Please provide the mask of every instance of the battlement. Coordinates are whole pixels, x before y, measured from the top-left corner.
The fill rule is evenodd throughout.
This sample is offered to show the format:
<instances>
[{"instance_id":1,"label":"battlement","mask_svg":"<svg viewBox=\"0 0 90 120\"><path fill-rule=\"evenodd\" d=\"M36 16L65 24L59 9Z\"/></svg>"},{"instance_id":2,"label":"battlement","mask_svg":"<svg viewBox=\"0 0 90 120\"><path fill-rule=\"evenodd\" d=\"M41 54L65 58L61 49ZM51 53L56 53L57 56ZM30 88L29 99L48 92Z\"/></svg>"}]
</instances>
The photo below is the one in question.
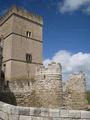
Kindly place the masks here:
<instances>
[{"instance_id":1,"label":"battlement","mask_svg":"<svg viewBox=\"0 0 90 120\"><path fill-rule=\"evenodd\" d=\"M75 74L71 74L70 76L70 80L77 79L81 80L79 79L83 77L84 78L85 78L85 74L81 71L79 73Z\"/></svg>"},{"instance_id":2,"label":"battlement","mask_svg":"<svg viewBox=\"0 0 90 120\"><path fill-rule=\"evenodd\" d=\"M19 8L14 5L15 6L10 7L12 8L8 10L5 14L5 15L0 18L0 25L2 25L7 19L13 15L13 14L18 16L21 17L22 17L28 20L32 20L31 21L36 23L40 25L43 25L43 21L41 16L36 15L21 8Z\"/></svg>"},{"instance_id":3,"label":"battlement","mask_svg":"<svg viewBox=\"0 0 90 120\"><path fill-rule=\"evenodd\" d=\"M47 68L44 67L46 66L41 66L37 67L36 71L36 75L45 75L43 74L48 75L61 75L62 74L61 70L62 72L62 68L60 64L58 63L52 62L50 65L49 63Z\"/></svg>"},{"instance_id":4,"label":"battlement","mask_svg":"<svg viewBox=\"0 0 90 120\"><path fill-rule=\"evenodd\" d=\"M74 74L70 75L70 77L68 81L67 80L68 87L69 89L74 90L80 92L80 89L83 93L84 92L86 88L86 84L85 75L83 72L79 72L78 74Z\"/></svg>"}]
</instances>

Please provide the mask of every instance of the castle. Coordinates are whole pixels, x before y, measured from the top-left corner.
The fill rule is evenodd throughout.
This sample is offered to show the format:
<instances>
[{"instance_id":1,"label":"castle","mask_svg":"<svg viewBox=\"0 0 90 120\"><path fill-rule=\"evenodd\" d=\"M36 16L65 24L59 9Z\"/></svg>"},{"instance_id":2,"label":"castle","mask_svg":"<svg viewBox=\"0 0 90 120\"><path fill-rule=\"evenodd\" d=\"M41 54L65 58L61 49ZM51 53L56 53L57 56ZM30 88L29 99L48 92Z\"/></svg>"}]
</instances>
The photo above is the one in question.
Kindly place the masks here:
<instances>
[{"instance_id":1,"label":"castle","mask_svg":"<svg viewBox=\"0 0 90 120\"><path fill-rule=\"evenodd\" d=\"M2 68L4 72L5 76L5 79L11 81L9 80L24 79L29 79L34 76L35 72L36 65L37 66L42 65L42 42L43 44L42 37L42 28L43 24L42 17L40 17L31 13L29 13L26 11L16 7L17 6L13 6L0 20L0 33L2 41L1 42L3 50L3 59L2 64L3 62Z\"/></svg>"},{"instance_id":2,"label":"castle","mask_svg":"<svg viewBox=\"0 0 90 120\"><path fill-rule=\"evenodd\" d=\"M50 63L46 69L42 64L42 30L43 22L42 18L38 16L21 9L14 6L0 19L0 28L1 40L0 38L1 45L0 49L1 49L0 54L1 58L0 67L1 74L0 85L0 101L19 106L32 107L56 108L73 109L87 109L86 83L85 76L81 71L79 74L75 74L71 76L69 80L67 82L63 83L62 78L62 67L60 64L52 62L51 65Z\"/></svg>"}]
</instances>

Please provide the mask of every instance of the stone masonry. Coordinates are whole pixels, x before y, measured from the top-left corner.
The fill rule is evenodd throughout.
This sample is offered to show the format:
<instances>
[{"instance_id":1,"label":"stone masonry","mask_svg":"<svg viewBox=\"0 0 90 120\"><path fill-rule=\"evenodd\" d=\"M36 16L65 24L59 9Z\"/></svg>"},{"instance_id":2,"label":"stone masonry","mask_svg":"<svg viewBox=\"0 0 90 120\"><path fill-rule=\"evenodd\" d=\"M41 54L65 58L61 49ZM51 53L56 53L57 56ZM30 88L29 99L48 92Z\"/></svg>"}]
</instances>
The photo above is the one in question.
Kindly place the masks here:
<instances>
[{"instance_id":1,"label":"stone masonry","mask_svg":"<svg viewBox=\"0 0 90 120\"><path fill-rule=\"evenodd\" d=\"M28 107L23 107L10 105L2 102L0 102L0 120L90 120L90 111L73 110L57 109L44 108Z\"/></svg>"},{"instance_id":2,"label":"stone masonry","mask_svg":"<svg viewBox=\"0 0 90 120\"><path fill-rule=\"evenodd\" d=\"M58 108L62 106L63 102L62 89L62 68L60 64L57 64L53 62L54 63L49 64L47 68L46 68L43 66L42 66L38 68L37 67L36 76L36 80L35 85L36 93L39 98L40 102L43 107Z\"/></svg>"},{"instance_id":3,"label":"stone masonry","mask_svg":"<svg viewBox=\"0 0 90 120\"><path fill-rule=\"evenodd\" d=\"M4 72L5 76L5 79L10 81L11 80L24 80L32 78L35 74L35 70L36 66L42 65L42 43L43 45L42 36L42 32L43 22L42 17L39 16L26 11L26 10L19 8L18 8L15 6L13 6L5 15L0 18L0 37L3 36L3 41L2 39L3 45L3 63L2 68Z\"/></svg>"},{"instance_id":4,"label":"stone masonry","mask_svg":"<svg viewBox=\"0 0 90 120\"><path fill-rule=\"evenodd\" d=\"M58 120L59 118L63 118L60 120L64 120L66 114L66 120L72 116L72 113L68 114L69 111L65 112L65 114L63 113L58 114L56 111L63 112L58 110L61 108L68 109L87 109L86 87L86 82L85 75L82 73L74 75L72 75L68 81L63 85L62 76L62 67L60 64L52 62L51 65L50 63L46 69L42 64L42 32L43 22L42 17L33 14L21 9L14 6L0 19L0 36L3 36L1 42L1 38L0 41L0 45L1 43L2 41L2 53L1 51L0 56L3 55L3 59L0 64L2 63L2 67L0 66L0 70L2 75L2 79L0 79L0 100L2 105L0 106L0 120L9 120L9 118L4 118L3 119L2 114L7 116L7 109L2 107L8 106L8 110L10 108L10 112L7 117L12 116L10 117L11 120L15 120L13 119L19 120L30 119L43 119L43 112L39 117L39 113L41 113L41 111L33 108L32 109L34 109L34 114L32 113L34 117L35 118L32 118L31 114L28 114L28 110L25 109L29 109L31 110L31 108L25 108L23 111L23 107L16 107L8 104L12 104L17 106L45 108L55 108L55 113L50 112L51 116L49 114L47 119L47 115L48 113L46 110L44 117L48 120ZM86 119L84 115L84 118L81 111L79 117L79 120L84 119ZM21 112L17 113L18 109L19 108L20 108ZM76 116L77 111L73 116L73 119L75 115ZM3 101L4 102L9 103L7 104L2 103ZM20 118L16 119L16 117L16 115ZM15 115L14 113L16 110L16 114ZM88 111L85 115L87 114L88 117ZM3 112L6 110L6 113ZM29 118L27 117L25 116L29 116ZM15 108L14 110L12 109ZM44 110L43 108L42 111Z\"/></svg>"},{"instance_id":5,"label":"stone masonry","mask_svg":"<svg viewBox=\"0 0 90 120\"><path fill-rule=\"evenodd\" d=\"M71 105L71 108L76 109L83 109L87 108L87 102L86 87L86 83L85 74L82 72L78 73L80 74L75 74L71 75L69 80L67 81L66 82L63 89L64 89L63 92L64 96L63 94L64 99L65 103L64 101L65 106L70 107Z\"/></svg>"},{"instance_id":6,"label":"stone masonry","mask_svg":"<svg viewBox=\"0 0 90 120\"><path fill-rule=\"evenodd\" d=\"M27 80L19 80L9 81L9 83L7 84L8 81L5 81L4 85L0 91L0 100L7 103L21 106L30 107L37 107L52 108L56 108L75 109L87 109L87 105L86 90L86 83L85 76L83 73L72 75L68 81L63 85L62 76L62 68L60 64L56 63L52 62L54 63L49 64L47 68L43 67L45 66L38 67L37 66L35 79Z\"/></svg>"}]
</instances>

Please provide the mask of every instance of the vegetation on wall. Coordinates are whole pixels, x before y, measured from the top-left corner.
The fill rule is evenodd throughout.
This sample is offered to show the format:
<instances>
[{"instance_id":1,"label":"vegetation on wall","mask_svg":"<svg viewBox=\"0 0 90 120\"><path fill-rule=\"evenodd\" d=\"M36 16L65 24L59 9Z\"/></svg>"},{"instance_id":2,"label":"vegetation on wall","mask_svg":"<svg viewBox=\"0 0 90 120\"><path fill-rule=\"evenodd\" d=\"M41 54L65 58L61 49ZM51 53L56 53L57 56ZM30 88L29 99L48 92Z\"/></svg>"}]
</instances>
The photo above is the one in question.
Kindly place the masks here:
<instances>
[{"instance_id":1,"label":"vegetation on wall","mask_svg":"<svg viewBox=\"0 0 90 120\"><path fill-rule=\"evenodd\" d=\"M90 91L87 91L87 98L89 105L90 103Z\"/></svg>"}]
</instances>

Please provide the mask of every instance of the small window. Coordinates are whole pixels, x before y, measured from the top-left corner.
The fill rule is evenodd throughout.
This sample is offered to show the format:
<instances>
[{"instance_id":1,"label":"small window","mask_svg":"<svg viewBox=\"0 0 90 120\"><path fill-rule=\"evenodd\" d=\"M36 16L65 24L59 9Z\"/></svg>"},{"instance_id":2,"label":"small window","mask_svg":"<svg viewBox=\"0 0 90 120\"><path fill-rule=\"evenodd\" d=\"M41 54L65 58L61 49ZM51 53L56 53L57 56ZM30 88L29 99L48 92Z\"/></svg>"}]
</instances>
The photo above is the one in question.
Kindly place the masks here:
<instances>
[{"instance_id":1,"label":"small window","mask_svg":"<svg viewBox=\"0 0 90 120\"><path fill-rule=\"evenodd\" d=\"M6 81L6 87L9 87L9 81Z\"/></svg>"},{"instance_id":2,"label":"small window","mask_svg":"<svg viewBox=\"0 0 90 120\"><path fill-rule=\"evenodd\" d=\"M31 63L32 61L32 55L27 53L26 56L26 62Z\"/></svg>"},{"instance_id":3,"label":"small window","mask_svg":"<svg viewBox=\"0 0 90 120\"><path fill-rule=\"evenodd\" d=\"M26 34L27 37L31 37L31 32L27 31Z\"/></svg>"}]
</instances>

